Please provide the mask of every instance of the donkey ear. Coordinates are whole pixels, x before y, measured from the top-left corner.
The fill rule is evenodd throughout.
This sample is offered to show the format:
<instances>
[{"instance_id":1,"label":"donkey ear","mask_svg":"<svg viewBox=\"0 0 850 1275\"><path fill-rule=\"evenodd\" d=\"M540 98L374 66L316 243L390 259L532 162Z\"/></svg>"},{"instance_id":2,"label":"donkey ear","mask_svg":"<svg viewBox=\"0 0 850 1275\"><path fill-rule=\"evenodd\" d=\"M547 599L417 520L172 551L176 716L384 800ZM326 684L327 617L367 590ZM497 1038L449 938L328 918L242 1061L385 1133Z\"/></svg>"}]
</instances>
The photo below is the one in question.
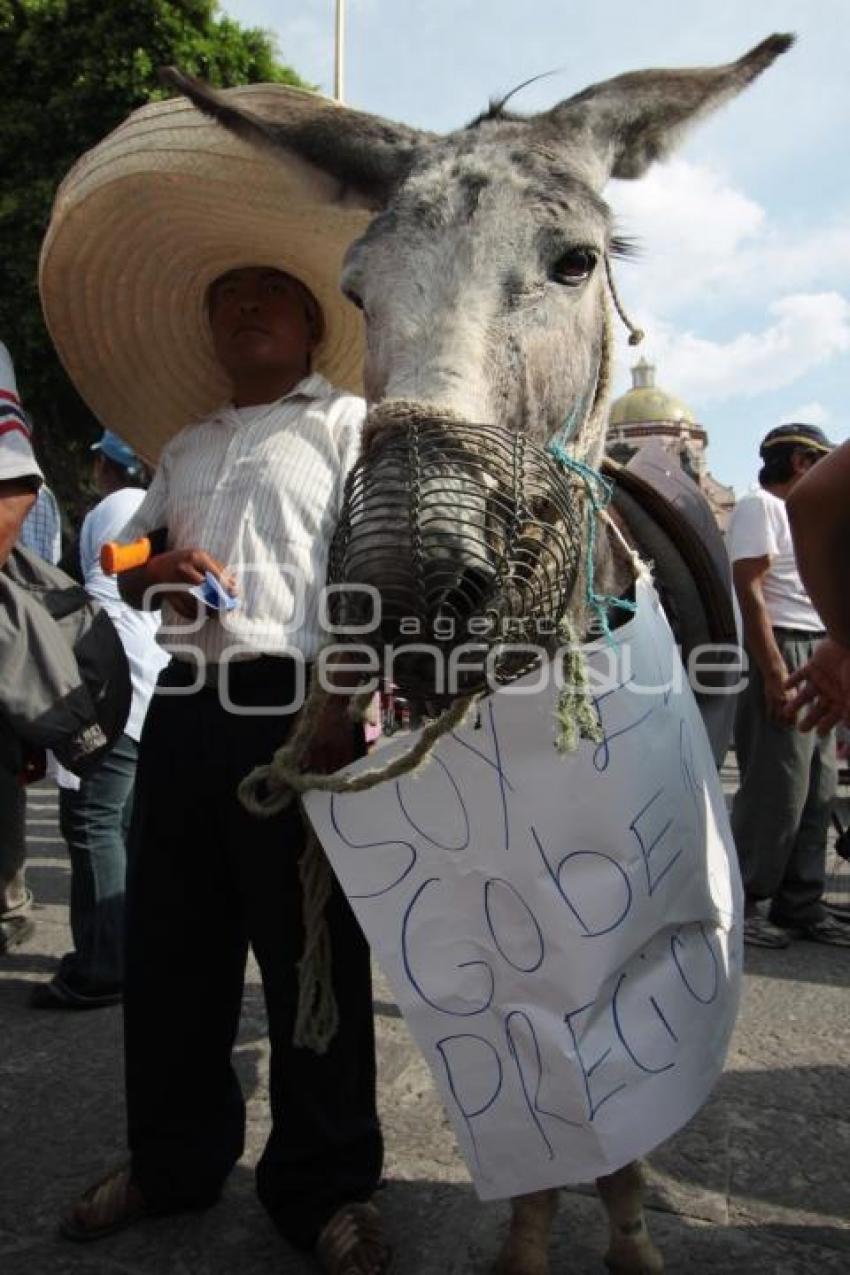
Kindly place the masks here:
<instances>
[{"instance_id":1,"label":"donkey ear","mask_svg":"<svg viewBox=\"0 0 850 1275\"><path fill-rule=\"evenodd\" d=\"M433 136L365 113L340 108L316 94L294 90L281 97L272 114L258 113L240 107L225 94L172 66L160 69L161 82L182 92L199 109L245 141L273 152L281 160L288 151L339 181L348 200L371 210L384 207L393 191L406 176L419 149Z\"/></svg>"},{"instance_id":2,"label":"donkey ear","mask_svg":"<svg viewBox=\"0 0 850 1275\"><path fill-rule=\"evenodd\" d=\"M739 93L794 43L794 35L774 34L734 62L720 67L673 70L647 70L623 75L590 87L537 118L537 122L557 126L559 134L590 135L601 185L610 177L628 179L641 177L653 162L666 157L677 145L686 129Z\"/></svg>"}]
</instances>

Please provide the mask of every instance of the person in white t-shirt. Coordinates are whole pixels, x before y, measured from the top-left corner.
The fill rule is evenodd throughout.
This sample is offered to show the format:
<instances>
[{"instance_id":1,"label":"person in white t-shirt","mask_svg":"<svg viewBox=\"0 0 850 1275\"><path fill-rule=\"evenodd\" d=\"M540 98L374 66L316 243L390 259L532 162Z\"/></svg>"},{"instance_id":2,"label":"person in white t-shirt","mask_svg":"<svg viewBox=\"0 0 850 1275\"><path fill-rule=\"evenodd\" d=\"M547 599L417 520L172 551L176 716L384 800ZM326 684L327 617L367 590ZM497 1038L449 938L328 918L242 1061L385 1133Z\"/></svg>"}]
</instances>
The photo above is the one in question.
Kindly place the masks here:
<instances>
[{"instance_id":1,"label":"person in white t-shirt","mask_svg":"<svg viewBox=\"0 0 850 1275\"><path fill-rule=\"evenodd\" d=\"M824 636L824 625L804 589L797 568L785 502L797 483L833 446L818 427L791 423L770 431L760 445L759 487L740 499L729 523L727 542L749 664L749 681L737 704L735 743L741 778L731 817L745 891L744 942L760 946L785 947L792 936L850 948L850 930L831 917L824 906L826 840L836 780L835 735L813 736L796 729L788 677L811 659L817 642ZM759 907L769 901L767 916Z\"/></svg>"},{"instance_id":2,"label":"person in white t-shirt","mask_svg":"<svg viewBox=\"0 0 850 1275\"><path fill-rule=\"evenodd\" d=\"M71 862L70 922L75 948L64 956L52 981L36 985L29 1002L34 1008L89 1009L113 1004L121 999L123 982L124 908L126 865L126 837L132 805L139 740L148 705L166 657L154 639L159 623L159 612L140 612L121 601L115 576L106 576L100 568L100 549L105 542L115 540L143 502L148 475L144 464L118 436L108 430L94 447L94 482L102 498L83 520L79 544L81 574L87 591L104 608L118 632L130 665L132 701L124 731L95 772L82 782L65 770L60 771L60 828L68 846Z\"/></svg>"}]
</instances>

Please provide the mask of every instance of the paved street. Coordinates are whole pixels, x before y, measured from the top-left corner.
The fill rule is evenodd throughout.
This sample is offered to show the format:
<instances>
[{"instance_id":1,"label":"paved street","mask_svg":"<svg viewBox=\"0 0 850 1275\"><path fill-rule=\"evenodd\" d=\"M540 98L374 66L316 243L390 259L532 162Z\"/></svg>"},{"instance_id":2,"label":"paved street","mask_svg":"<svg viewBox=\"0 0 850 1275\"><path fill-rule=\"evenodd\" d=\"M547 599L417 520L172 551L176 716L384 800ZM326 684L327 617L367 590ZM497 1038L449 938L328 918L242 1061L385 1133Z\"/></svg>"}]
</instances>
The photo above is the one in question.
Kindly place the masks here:
<instances>
[{"instance_id":1,"label":"paved street","mask_svg":"<svg viewBox=\"0 0 850 1275\"><path fill-rule=\"evenodd\" d=\"M0 1270L5 1275L293 1275L314 1270L312 1263L285 1248L253 1196L252 1167L267 1131L265 1015L256 970L250 971L238 1050L238 1069L249 1104L249 1147L220 1204L208 1213L153 1221L92 1246L76 1246L55 1237L56 1219L76 1193L124 1154L120 1008L80 1014L31 1010L26 1003L32 984L48 976L67 945L68 859L56 825L57 793L47 782L29 792L30 881L38 901L36 937L24 948L0 961L0 1142ZM689 1127L651 1156L651 1230L664 1252L669 1272L763 1275L837 1275L850 1269L850 951L799 943L784 951L748 950L744 1004L726 1074L711 1101ZM377 1007L388 1185L380 1201L397 1240L398 1275L486 1273L498 1246L507 1206L478 1204L423 1065L386 988L379 980ZM589 1189L565 1191L553 1241L553 1275L601 1272L605 1238L601 1210ZM846 884L837 877L832 885L841 894Z\"/></svg>"}]
</instances>

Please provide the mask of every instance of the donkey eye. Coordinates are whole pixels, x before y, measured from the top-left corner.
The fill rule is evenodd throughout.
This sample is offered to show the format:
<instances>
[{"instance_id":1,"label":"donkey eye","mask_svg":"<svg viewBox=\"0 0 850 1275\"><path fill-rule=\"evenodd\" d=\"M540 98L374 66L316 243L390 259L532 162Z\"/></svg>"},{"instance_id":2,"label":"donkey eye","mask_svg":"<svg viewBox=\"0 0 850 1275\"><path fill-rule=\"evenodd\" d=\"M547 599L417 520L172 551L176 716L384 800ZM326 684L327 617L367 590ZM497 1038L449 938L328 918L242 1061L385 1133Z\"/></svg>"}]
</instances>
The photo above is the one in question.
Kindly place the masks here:
<instances>
[{"instance_id":1,"label":"donkey eye","mask_svg":"<svg viewBox=\"0 0 850 1275\"><path fill-rule=\"evenodd\" d=\"M569 286L576 286L586 281L595 267L597 260L597 254L589 248L574 248L561 255L554 264L551 271L551 277L555 282Z\"/></svg>"},{"instance_id":2,"label":"donkey eye","mask_svg":"<svg viewBox=\"0 0 850 1275\"><path fill-rule=\"evenodd\" d=\"M343 292L347 299L360 310L364 311L364 304L361 296L352 288L344 288Z\"/></svg>"}]
</instances>

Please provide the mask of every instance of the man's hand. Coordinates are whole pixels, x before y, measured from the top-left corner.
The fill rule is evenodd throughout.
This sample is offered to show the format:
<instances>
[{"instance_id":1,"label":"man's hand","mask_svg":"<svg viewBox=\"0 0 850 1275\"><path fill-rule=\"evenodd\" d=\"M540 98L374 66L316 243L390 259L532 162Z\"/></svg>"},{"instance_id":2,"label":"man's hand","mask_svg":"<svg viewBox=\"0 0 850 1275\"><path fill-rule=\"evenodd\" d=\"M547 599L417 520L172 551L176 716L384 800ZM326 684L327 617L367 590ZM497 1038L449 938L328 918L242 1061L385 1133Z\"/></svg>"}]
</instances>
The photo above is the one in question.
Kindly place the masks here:
<instances>
[{"instance_id":1,"label":"man's hand","mask_svg":"<svg viewBox=\"0 0 850 1275\"><path fill-rule=\"evenodd\" d=\"M220 562L205 551L198 548L187 548L168 551L151 557L144 566L124 573L119 578L119 585L123 596L134 605L145 604L147 609L157 609L165 597L181 617L192 620L196 617L201 604L187 589L204 583L206 572L213 574L219 581L224 589L232 595L236 594L236 581ZM156 592L150 603L144 603L145 594L156 586ZM163 586L183 586L172 589Z\"/></svg>"},{"instance_id":2,"label":"man's hand","mask_svg":"<svg viewBox=\"0 0 850 1275\"><path fill-rule=\"evenodd\" d=\"M350 696L333 694L329 696L303 763L304 770L325 774L333 773L352 762L359 755L358 742L358 728L349 716L348 709L350 702Z\"/></svg>"},{"instance_id":3,"label":"man's hand","mask_svg":"<svg viewBox=\"0 0 850 1275\"><path fill-rule=\"evenodd\" d=\"M793 725L793 716L790 711L791 694L785 689L789 671L772 629L769 612L764 600L763 586L771 567L771 555L765 554L760 556L736 559L732 565L733 581L741 612L745 644L750 657L755 661L762 675L766 713L769 719L780 724Z\"/></svg>"},{"instance_id":4,"label":"man's hand","mask_svg":"<svg viewBox=\"0 0 850 1275\"><path fill-rule=\"evenodd\" d=\"M819 734L827 734L839 721L850 721L850 649L829 638L818 644L811 659L788 679L787 689L794 693L790 707L794 716L805 709L805 714L798 724L798 729L806 731L816 728Z\"/></svg>"},{"instance_id":5,"label":"man's hand","mask_svg":"<svg viewBox=\"0 0 850 1275\"><path fill-rule=\"evenodd\" d=\"M784 662L780 661L772 665L763 676L765 703L768 717L775 722L788 725L793 722L792 695L788 688L788 670Z\"/></svg>"}]
</instances>

